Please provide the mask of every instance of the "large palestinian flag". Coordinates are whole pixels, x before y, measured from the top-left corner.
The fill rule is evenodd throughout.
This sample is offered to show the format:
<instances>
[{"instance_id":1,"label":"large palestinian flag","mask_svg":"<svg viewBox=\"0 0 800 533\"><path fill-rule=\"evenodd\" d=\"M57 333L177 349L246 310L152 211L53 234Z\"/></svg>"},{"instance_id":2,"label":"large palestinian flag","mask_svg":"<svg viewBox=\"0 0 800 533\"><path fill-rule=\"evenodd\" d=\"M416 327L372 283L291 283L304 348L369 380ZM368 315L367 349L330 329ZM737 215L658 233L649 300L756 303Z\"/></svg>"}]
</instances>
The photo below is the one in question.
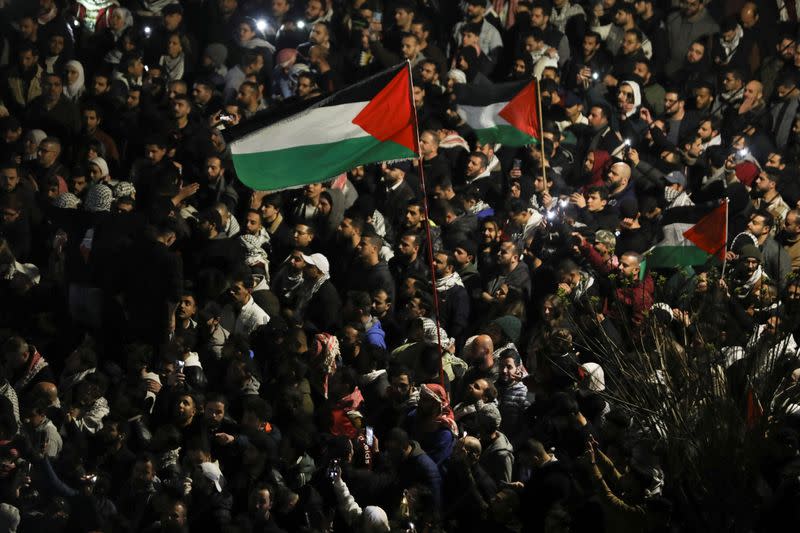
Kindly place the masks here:
<instances>
[{"instance_id":1,"label":"large palestinian flag","mask_svg":"<svg viewBox=\"0 0 800 533\"><path fill-rule=\"evenodd\" d=\"M716 207L710 210L701 206L689 206L675 207L665 211L663 219L663 239L651 251L647 258L647 268L672 268L704 264L713 256L724 262L727 239L727 201L723 201ZM623 249L617 252L624 253Z\"/></svg>"},{"instance_id":2,"label":"large palestinian flag","mask_svg":"<svg viewBox=\"0 0 800 533\"><path fill-rule=\"evenodd\" d=\"M361 165L384 161L414 158L418 152L418 146L410 68L405 62L314 103L287 107L263 114L239 128L232 129L228 135L234 164L239 179L251 188L259 190L281 190L323 181Z\"/></svg>"},{"instance_id":3,"label":"large palestinian flag","mask_svg":"<svg viewBox=\"0 0 800 533\"><path fill-rule=\"evenodd\" d=\"M501 143L507 146L523 146L539 142L540 134L539 101L536 80L494 84L487 80L482 82L470 84L456 84L455 93L460 115L475 132L481 143Z\"/></svg>"}]
</instances>

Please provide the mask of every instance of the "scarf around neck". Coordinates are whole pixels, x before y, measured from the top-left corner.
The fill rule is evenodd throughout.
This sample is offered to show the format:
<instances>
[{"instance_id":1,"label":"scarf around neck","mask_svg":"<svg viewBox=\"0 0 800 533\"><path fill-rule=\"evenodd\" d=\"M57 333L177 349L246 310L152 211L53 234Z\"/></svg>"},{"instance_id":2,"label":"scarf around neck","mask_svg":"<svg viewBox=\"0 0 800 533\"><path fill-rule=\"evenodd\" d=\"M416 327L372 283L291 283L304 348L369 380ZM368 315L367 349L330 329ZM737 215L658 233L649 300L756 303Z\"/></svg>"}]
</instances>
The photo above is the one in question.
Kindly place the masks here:
<instances>
[{"instance_id":1,"label":"scarf around neck","mask_svg":"<svg viewBox=\"0 0 800 533\"><path fill-rule=\"evenodd\" d=\"M450 289L456 286L464 287L463 281L462 281L460 276L457 272L453 272L453 273L447 276L437 279L436 284L436 288L437 292L445 292Z\"/></svg>"}]
</instances>

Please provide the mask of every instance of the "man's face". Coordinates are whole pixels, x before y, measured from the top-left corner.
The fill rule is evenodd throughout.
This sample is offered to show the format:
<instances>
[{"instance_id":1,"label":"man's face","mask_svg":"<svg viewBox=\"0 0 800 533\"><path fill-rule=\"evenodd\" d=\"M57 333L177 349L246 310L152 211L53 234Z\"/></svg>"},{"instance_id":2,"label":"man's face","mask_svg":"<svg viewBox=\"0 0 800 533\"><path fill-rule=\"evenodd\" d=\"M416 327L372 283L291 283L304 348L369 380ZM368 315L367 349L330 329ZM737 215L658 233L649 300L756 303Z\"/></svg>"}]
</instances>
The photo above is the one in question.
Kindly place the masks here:
<instances>
[{"instance_id":1,"label":"man's face","mask_svg":"<svg viewBox=\"0 0 800 533\"><path fill-rule=\"evenodd\" d=\"M92 133L96 131L100 121L96 111L92 109L88 109L83 111L83 121L84 127L88 133Z\"/></svg>"},{"instance_id":2,"label":"man's face","mask_svg":"<svg viewBox=\"0 0 800 533\"><path fill-rule=\"evenodd\" d=\"M738 91L742 86L742 81L729 72L730 73L726 73L723 79L723 85L725 92L729 92Z\"/></svg>"},{"instance_id":3,"label":"man's face","mask_svg":"<svg viewBox=\"0 0 800 533\"><path fill-rule=\"evenodd\" d=\"M787 214L784 225L785 231L791 235L800 235L800 217L791 211Z\"/></svg>"},{"instance_id":4,"label":"man's face","mask_svg":"<svg viewBox=\"0 0 800 533\"><path fill-rule=\"evenodd\" d=\"M63 85L60 77L56 76L47 76L44 83L44 87L49 101L53 102L57 101L61 98L63 90Z\"/></svg>"},{"instance_id":5,"label":"man's face","mask_svg":"<svg viewBox=\"0 0 800 533\"><path fill-rule=\"evenodd\" d=\"M19 182L19 174L15 168L8 168L0 170L0 190L7 192L11 192L15 190Z\"/></svg>"},{"instance_id":6,"label":"man's face","mask_svg":"<svg viewBox=\"0 0 800 533\"><path fill-rule=\"evenodd\" d=\"M295 226L293 234L293 238L295 246L303 248L309 246L313 239L313 235L309 227L303 224L299 224Z\"/></svg>"},{"instance_id":7,"label":"man's face","mask_svg":"<svg viewBox=\"0 0 800 533\"><path fill-rule=\"evenodd\" d=\"M212 88L204 84L196 83L193 88L193 98L195 102L200 105L206 105L211 99L213 95Z\"/></svg>"},{"instance_id":8,"label":"man's face","mask_svg":"<svg viewBox=\"0 0 800 533\"><path fill-rule=\"evenodd\" d=\"M152 144L146 144L145 147L145 157L153 164L157 164L163 159L166 154L166 148L158 145Z\"/></svg>"},{"instance_id":9,"label":"man's face","mask_svg":"<svg viewBox=\"0 0 800 533\"><path fill-rule=\"evenodd\" d=\"M86 176L72 176L70 180L70 191L77 196L80 196L86 188L87 184L87 180Z\"/></svg>"},{"instance_id":10,"label":"man's face","mask_svg":"<svg viewBox=\"0 0 800 533\"><path fill-rule=\"evenodd\" d=\"M405 59L412 60L416 57L419 51L419 45L417 41L416 37L411 36L407 36L402 39L401 50L402 54Z\"/></svg>"},{"instance_id":11,"label":"man's face","mask_svg":"<svg viewBox=\"0 0 800 533\"><path fill-rule=\"evenodd\" d=\"M38 29L37 23L30 17L26 17L19 21L19 30L21 36L24 40L33 41Z\"/></svg>"},{"instance_id":12,"label":"man's face","mask_svg":"<svg viewBox=\"0 0 800 533\"><path fill-rule=\"evenodd\" d=\"M175 100L172 105L173 117L178 120L182 120L188 116L190 112L190 106L186 100L181 99L179 100Z\"/></svg>"},{"instance_id":13,"label":"man's face","mask_svg":"<svg viewBox=\"0 0 800 533\"><path fill-rule=\"evenodd\" d=\"M312 21L317 19L323 15L323 6L321 0L308 0L305 11L305 17L307 21Z\"/></svg>"},{"instance_id":14,"label":"man's face","mask_svg":"<svg viewBox=\"0 0 800 533\"><path fill-rule=\"evenodd\" d=\"M4 361L6 368L13 371L21 367L27 363L29 357L27 345L23 345L22 349L10 351L4 354Z\"/></svg>"},{"instance_id":15,"label":"man's face","mask_svg":"<svg viewBox=\"0 0 800 533\"><path fill-rule=\"evenodd\" d=\"M258 235L262 228L261 216L257 213L249 212L246 216L246 230L247 234L252 235Z\"/></svg>"},{"instance_id":16,"label":"man's face","mask_svg":"<svg viewBox=\"0 0 800 533\"><path fill-rule=\"evenodd\" d=\"M630 18L629 14L622 10L617 10L614 17L614 24L620 27L625 27L628 22Z\"/></svg>"},{"instance_id":17,"label":"man's face","mask_svg":"<svg viewBox=\"0 0 800 533\"><path fill-rule=\"evenodd\" d=\"M633 73L643 80L645 85L649 82L651 74L649 68L647 64L642 62L636 62Z\"/></svg>"},{"instance_id":18,"label":"man's face","mask_svg":"<svg viewBox=\"0 0 800 533\"><path fill-rule=\"evenodd\" d=\"M434 264L436 272L437 277L442 277L448 274L448 259L446 255L442 254L434 254Z\"/></svg>"},{"instance_id":19,"label":"man's face","mask_svg":"<svg viewBox=\"0 0 800 533\"><path fill-rule=\"evenodd\" d=\"M249 300L250 294L247 288L245 288L242 282L237 282L228 290L233 299L235 303L241 306L245 305Z\"/></svg>"},{"instance_id":20,"label":"man's face","mask_svg":"<svg viewBox=\"0 0 800 533\"><path fill-rule=\"evenodd\" d=\"M204 415L205 420L208 422L210 427L214 428L219 427L223 420L225 415L225 404L217 401L210 401L205 404Z\"/></svg>"},{"instance_id":21,"label":"man's face","mask_svg":"<svg viewBox=\"0 0 800 533\"><path fill-rule=\"evenodd\" d=\"M462 47L474 46L478 45L480 40L478 35L470 31L466 31L462 33L462 38L461 43ZM527 51L531 51L530 49Z\"/></svg>"},{"instance_id":22,"label":"man's face","mask_svg":"<svg viewBox=\"0 0 800 533\"><path fill-rule=\"evenodd\" d=\"M37 159L40 165L46 168L50 167L55 163L58 158L60 150L57 145L46 142L42 142L39 147L37 153Z\"/></svg>"},{"instance_id":23,"label":"man's face","mask_svg":"<svg viewBox=\"0 0 800 533\"><path fill-rule=\"evenodd\" d=\"M407 28L414 18L412 13L401 8L397 8L394 13L395 21L398 26L402 28Z\"/></svg>"},{"instance_id":24,"label":"man's face","mask_svg":"<svg viewBox=\"0 0 800 533\"><path fill-rule=\"evenodd\" d=\"M420 109L424 105L425 95L425 91L421 87L415 86L413 88L413 97L415 108Z\"/></svg>"},{"instance_id":25,"label":"man's face","mask_svg":"<svg viewBox=\"0 0 800 533\"><path fill-rule=\"evenodd\" d=\"M393 377L390 382L389 392L389 396L396 401L401 402L405 400L410 396L411 390L411 383L408 375L404 374L402 374Z\"/></svg>"},{"instance_id":26,"label":"man's face","mask_svg":"<svg viewBox=\"0 0 800 533\"><path fill-rule=\"evenodd\" d=\"M48 44L48 48L51 56L57 56L61 54L64 48L64 37L60 35L53 35L49 40Z\"/></svg>"},{"instance_id":27,"label":"man's face","mask_svg":"<svg viewBox=\"0 0 800 533\"><path fill-rule=\"evenodd\" d=\"M681 7L681 11L685 18L690 18L694 16L699 12L701 8L701 4L702 0L683 0L680 5Z\"/></svg>"},{"instance_id":28,"label":"man's face","mask_svg":"<svg viewBox=\"0 0 800 533\"><path fill-rule=\"evenodd\" d=\"M428 133L423 133L420 137L420 150L423 156L428 156L433 154L437 147L434 139L432 134Z\"/></svg>"},{"instance_id":29,"label":"man's face","mask_svg":"<svg viewBox=\"0 0 800 533\"><path fill-rule=\"evenodd\" d=\"M104 94L109 91L110 87L108 78L104 76L95 75L93 78L93 82L92 86L95 97Z\"/></svg>"},{"instance_id":30,"label":"man's face","mask_svg":"<svg viewBox=\"0 0 800 533\"><path fill-rule=\"evenodd\" d=\"M612 189L616 189L624 183L625 177L620 166L615 164L611 166L608 173L606 177L606 182Z\"/></svg>"},{"instance_id":31,"label":"man's face","mask_svg":"<svg viewBox=\"0 0 800 533\"><path fill-rule=\"evenodd\" d=\"M774 152L769 154L768 159L765 165L766 168L781 170L785 169L785 165L782 161L782 155Z\"/></svg>"},{"instance_id":32,"label":"man's face","mask_svg":"<svg viewBox=\"0 0 800 533\"><path fill-rule=\"evenodd\" d=\"M471 156L468 161L467 168L467 177L474 178L481 174L484 170L482 159L476 156Z\"/></svg>"},{"instance_id":33,"label":"man's face","mask_svg":"<svg viewBox=\"0 0 800 533\"><path fill-rule=\"evenodd\" d=\"M299 97L304 98L308 96L313 92L314 86L310 79L306 77L300 77L298 80L297 88L296 90Z\"/></svg>"},{"instance_id":34,"label":"man's face","mask_svg":"<svg viewBox=\"0 0 800 533\"><path fill-rule=\"evenodd\" d=\"M549 20L549 17L545 16L544 11L540 8L535 7L532 11L531 18L531 22L533 26L538 28L545 29Z\"/></svg>"},{"instance_id":35,"label":"man's face","mask_svg":"<svg viewBox=\"0 0 800 533\"><path fill-rule=\"evenodd\" d=\"M411 27L411 33L416 36L418 40L422 43L427 39L428 32L424 30L424 27L422 23L413 23Z\"/></svg>"},{"instance_id":36,"label":"man's face","mask_svg":"<svg viewBox=\"0 0 800 533\"><path fill-rule=\"evenodd\" d=\"M698 135L703 143L707 143L715 136L716 132L712 129L712 125L710 121L706 120L706 121L701 122L698 128Z\"/></svg>"},{"instance_id":37,"label":"man's face","mask_svg":"<svg viewBox=\"0 0 800 533\"><path fill-rule=\"evenodd\" d=\"M666 92L664 99L664 104L665 114L672 115L676 113L680 110L680 102L679 97L676 93L670 92Z\"/></svg>"},{"instance_id":38,"label":"man's face","mask_svg":"<svg viewBox=\"0 0 800 533\"><path fill-rule=\"evenodd\" d=\"M373 254L377 254L377 251L373 245L366 239L362 239L359 243L357 247L359 254L362 259L371 259L373 256Z\"/></svg>"},{"instance_id":39,"label":"man's face","mask_svg":"<svg viewBox=\"0 0 800 533\"><path fill-rule=\"evenodd\" d=\"M240 104L245 108L249 108L256 105L258 101L257 95L253 88L249 86L242 86L239 90L237 95L237 99Z\"/></svg>"},{"instance_id":40,"label":"man's face","mask_svg":"<svg viewBox=\"0 0 800 533\"><path fill-rule=\"evenodd\" d=\"M209 157L206 161L206 176L209 183L216 183L222 175L223 171L220 159L215 157Z\"/></svg>"},{"instance_id":41,"label":"man's face","mask_svg":"<svg viewBox=\"0 0 800 533\"><path fill-rule=\"evenodd\" d=\"M311 31L309 38L310 42L316 45L323 45L327 43L329 38L328 30L326 26L318 23L314 25Z\"/></svg>"},{"instance_id":42,"label":"man's face","mask_svg":"<svg viewBox=\"0 0 800 533\"><path fill-rule=\"evenodd\" d=\"M761 84L756 81L751 81L745 86L744 95L745 99L752 99L755 101L759 101L762 95Z\"/></svg>"},{"instance_id":43,"label":"man's face","mask_svg":"<svg viewBox=\"0 0 800 533\"><path fill-rule=\"evenodd\" d=\"M640 268L638 261L633 257L628 255L624 255L620 258L619 271L623 278L629 280L634 280L639 276Z\"/></svg>"},{"instance_id":44,"label":"man's face","mask_svg":"<svg viewBox=\"0 0 800 533\"><path fill-rule=\"evenodd\" d=\"M271 496L269 491L265 489L257 491L253 499L253 512L256 517L261 517L263 520L267 518L272 507Z\"/></svg>"},{"instance_id":45,"label":"man's face","mask_svg":"<svg viewBox=\"0 0 800 533\"><path fill-rule=\"evenodd\" d=\"M405 218L406 228L417 228L421 224L423 219L420 207L415 205L416 206L409 206L406 210Z\"/></svg>"},{"instance_id":46,"label":"man's face","mask_svg":"<svg viewBox=\"0 0 800 533\"><path fill-rule=\"evenodd\" d=\"M33 52L29 50L19 53L19 64L22 71L28 71L34 67L39 57L33 53Z\"/></svg>"},{"instance_id":47,"label":"man's face","mask_svg":"<svg viewBox=\"0 0 800 533\"><path fill-rule=\"evenodd\" d=\"M400 238L397 245L398 255L408 258L414 257L418 250L418 246L416 242L416 238L411 236L405 236Z\"/></svg>"},{"instance_id":48,"label":"man's face","mask_svg":"<svg viewBox=\"0 0 800 533\"><path fill-rule=\"evenodd\" d=\"M304 186L304 194L306 198L313 199L319 198L319 196L323 190L323 185L320 183L315 183Z\"/></svg>"},{"instance_id":49,"label":"man's face","mask_svg":"<svg viewBox=\"0 0 800 533\"><path fill-rule=\"evenodd\" d=\"M168 32L172 32L177 30L180 25L182 21L182 14L178 13L171 13L171 14L164 16L164 24L165 28Z\"/></svg>"},{"instance_id":50,"label":"man's face","mask_svg":"<svg viewBox=\"0 0 800 533\"><path fill-rule=\"evenodd\" d=\"M141 99L141 91L137 90L132 90L128 92L126 100L126 106L128 110L133 110L139 107Z\"/></svg>"},{"instance_id":51,"label":"man's face","mask_svg":"<svg viewBox=\"0 0 800 533\"><path fill-rule=\"evenodd\" d=\"M435 67L433 63L426 62L421 65L419 69L420 77L423 82L428 83L433 83L438 81L438 74Z\"/></svg>"},{"instance_id":52,"label":"man's face","mask_svg":"<svg viewBox=\"0 0 800 533\"><path fill-rule=\"evenodd\" d=\"M705 47L698 43L692 43L687 53L687 61L693 64L697 63L701 61L704 55Z\"/></svg>"},{"instance_id":53,"label":"man's face","mask_svg":"<svg viewBox=\"0 0 800 533\"><path fill-rule=\"evenodd\" d=\"M769 227L765 225L765 221L764 217L757 215L753 215L748 223L747 228L750 233L755 236L758 237L762 236L765 232L769 231Z\"/></svg>"},{"instance_id":54,"label":"man's face","mask_svg":"<svg viewBox=\"0 0 800 533\"><path fill-rule=\"evenodd\" d=\"M607 120L601 108L597 107L593 107L590 109L590 113L588 117L589 124L594 128L601 128L607 126Z\"/></svg>"},{"instance_id":55,"label":"man's face","mask_svg":"<svg viewBox=\"0 0 800 533\"><path fill-rule=\"evenodd\" d=\"M515 255L513 251L513 245L509 243L503 243L497 253L497 258L499 266L511 266L515 259Z\"/></svg>"},{"instance_id":56,"label":"man's face","mask_svg":"<svg viewBox=\"0 0 800 533\"><path fill-rule=\"evenodd\" d=\"M467 395L473 403L483 399L486 390L488 389L489 385L488 381L484 379L477 379L468 386Z\"/></svg>"},{"instance_id":57,"label":"man's face","mask_svg":"<svg viewBox=\"0 0 800 533\"><path fill-rule=\"evenodd\" d=\"M457 264L462 267L470 263L470 257L468 253L464 248L460 247L456 247L453 251L454 258Z\"/></svg>"},{"instance_id":58,"label":"man's face","mask_svg":"<svg viewBox=\"0 0 800 533\"><path fill-rule=\"evenodd\" d=\"M712 103L714 98L710 90L706 87L701 87L694 90L695 97L695 103L698 110L703 110L709 107Z\"/></svg>"},{"instance_id":59,"label":"man's face","mask_svg":"<svg viewBox=\"0 0 800 533\"><path fill-rule=\"evenodd\" d=\"M796 42L791 39L783 39L777 46L777 50L784 61L793 61L796 46Z\"/></svg>"},{"instance_id":60,"label":"man's face","mask_svg":"<svg viewBox=\"0 0 800 533\"><path fill-rule=\"evenodd\" d=\"M484 224L482 232L484 244L488 244L496 241L499 233L498 228L494 223L488 223Z\"/></svg>"},{"instance_id":61,"label":"man's face","mask_svg":"<svg viewBox=\"0 0 800 533\"><path fill-rule=\"evenodd\" d=\"M607 204L607 200L603 199L602 198L600 193L595 191L591 193L586 196L587 208L590 212L598 212L603 210Z\"/></svg>"},{"instance_id":62,"label":"man's face","mask_svg":"<svg viewBox=\"0 0 800 533\"><path fill-rule=\"evenodd\" d=\"M337 229L338 234L344 239L348 240L352 238L355 233L352 223L352 220L349 218L344 218L340 223Z\"/></svg>"},{"instance_id":63,"label":"man's face","mask_svg":"<svg viewBox=\"0 0 800 533\"><path fill-rule=\"evenodd\" d=\"M196 302L193 296L189 295L183 295L180 300L177 307L176 312L177 317L182 320L187 320L195 316L197 309Z\"/></svg>"},{"instance_id":64,"label":"man's face","mask_svg":"<svg viewBox=\"0 0 800 533\"><path fill-rule=\"evenodd\" d=\"M595 36L585 36L583 40L582 46L583 54L584 58L588 58L592 57L599 47L599 43Z\"/></svg>"},{"instance_id":65,"label":"man's face","mask_svg":"<svg viewBox=\"0 0 800 533\"><path fill-rule=\"evenodd\" d=\"M384 291L378 291L373 295L372 300L372 314L377 317L381 317L387 314L391 305L388 300L388 294Z\"/></svg>"},{"instance_id":66,"label":"man's face","mask_svg":"<svg viewBox=\"0 0 800 533\"><path fill-rule=\"evenodd\" d=\"M289 11L290 5L288 0L272 0L271 7L272 5L272 11L273 15L277 17L281 17L285 15Z\"/></svg>"},{"instance_id":67,"label":"man's face","mask_svg":"<svg viewBox=\"0 0 800 533\"><path fill-rule=\"evenodd\" d=\"M755 187L757 191L763 194L773 189L775 185L775 183L769 179L768 173L761 171L755 180Z\"/></svg>"}]
</instances>

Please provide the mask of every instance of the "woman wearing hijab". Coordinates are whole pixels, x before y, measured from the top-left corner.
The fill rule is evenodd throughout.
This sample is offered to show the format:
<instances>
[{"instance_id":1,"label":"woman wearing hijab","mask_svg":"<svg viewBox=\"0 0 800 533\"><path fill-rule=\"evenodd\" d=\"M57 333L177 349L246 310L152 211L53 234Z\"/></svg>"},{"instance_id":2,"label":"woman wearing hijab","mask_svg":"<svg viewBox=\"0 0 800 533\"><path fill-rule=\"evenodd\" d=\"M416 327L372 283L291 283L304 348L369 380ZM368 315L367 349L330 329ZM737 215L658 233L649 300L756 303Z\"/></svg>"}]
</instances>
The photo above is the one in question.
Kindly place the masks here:
<instances>
[{"instance_id":1,"label":"woman wearing hijab","mask_svg":"<svg viewBox=\"0 0 800 533\"><path fill-rule=\"evenodd\" d=\"M94 55L94 59L91 64L97 64L102 60L108 63L115 64L119 63L122 53L120 44L122 39L125 34L133 25L133 18L132 14L128 9L121 7L115 7L110 18L108 27L98 34L93 37L91 45L89 49L93 51Z\"/></svg>"},{"instance_id":2,"label":"woman wearing hijab","mask_svg":"<svg viewBox=\"0 0 800 533\"><path fill-rule=\"evenodd\" d=\"M63 89L64 96L71 102L77 104L85 91L85 76L82 64L76 60L71 60L66 63L65 70L65 83Z\"/></svg>"},{"instance_id":3,"label":"woman wearing hijab","mask_svg":"<svg viewBox=\"0 0 800 533\"><path fill-rule=\"evenodd\" d=\"M344 196L341 190L334 188L323 191L320 195L316 224L319 234L320 240L324 242L332 242L338 227L344 216Z\"/></svg>"}]
</instances>

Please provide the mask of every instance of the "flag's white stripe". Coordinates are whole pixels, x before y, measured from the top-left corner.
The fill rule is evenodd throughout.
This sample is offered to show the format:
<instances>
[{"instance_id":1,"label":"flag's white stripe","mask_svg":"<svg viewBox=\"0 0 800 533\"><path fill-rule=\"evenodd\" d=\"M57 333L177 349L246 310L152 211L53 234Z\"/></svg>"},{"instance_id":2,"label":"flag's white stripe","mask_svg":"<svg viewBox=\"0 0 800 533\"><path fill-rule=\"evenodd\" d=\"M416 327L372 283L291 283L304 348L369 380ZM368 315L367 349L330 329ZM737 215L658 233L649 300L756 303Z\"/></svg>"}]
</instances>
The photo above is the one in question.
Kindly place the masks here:
<instances>
[{"instance_id":1,"label":"flag's white stripe","mask_svg":"<svg viewBox=\"0 0 800 533\"><path fill-rule=\"evenodd\" d=\"M365 101L317 108L274 124L244 137L231 144L231 151L235 155L273 151L301 146L325 144L350 139L368 136L369 134L352 121L369 102Z\"/></svg>"},{"instance_id":2,"label":"flag's white stripe","mask_svg":"<svg viewBox=\"0 0 800 533\"><path fill-rule=\"evenodd\" d=\"M695 225L694 224L688 223L671 223L664 226L663 231L664 239L655 246L694 246L693 243L684 237L683 233Z\"/></svg>"},{"instance_id":3,"label":"flag's white stripe","mask_svg":"<svg viewBox=\"0 0 800 533\"><path fill-rule=\"evenodd\" d=\"M483 106L472 106L459 104L459 114L469 126L476 130L490 128L500 125L510 125L507 121L497 114L509 103L507 102L501 102Z\"/></svg>"}]
</instances>

